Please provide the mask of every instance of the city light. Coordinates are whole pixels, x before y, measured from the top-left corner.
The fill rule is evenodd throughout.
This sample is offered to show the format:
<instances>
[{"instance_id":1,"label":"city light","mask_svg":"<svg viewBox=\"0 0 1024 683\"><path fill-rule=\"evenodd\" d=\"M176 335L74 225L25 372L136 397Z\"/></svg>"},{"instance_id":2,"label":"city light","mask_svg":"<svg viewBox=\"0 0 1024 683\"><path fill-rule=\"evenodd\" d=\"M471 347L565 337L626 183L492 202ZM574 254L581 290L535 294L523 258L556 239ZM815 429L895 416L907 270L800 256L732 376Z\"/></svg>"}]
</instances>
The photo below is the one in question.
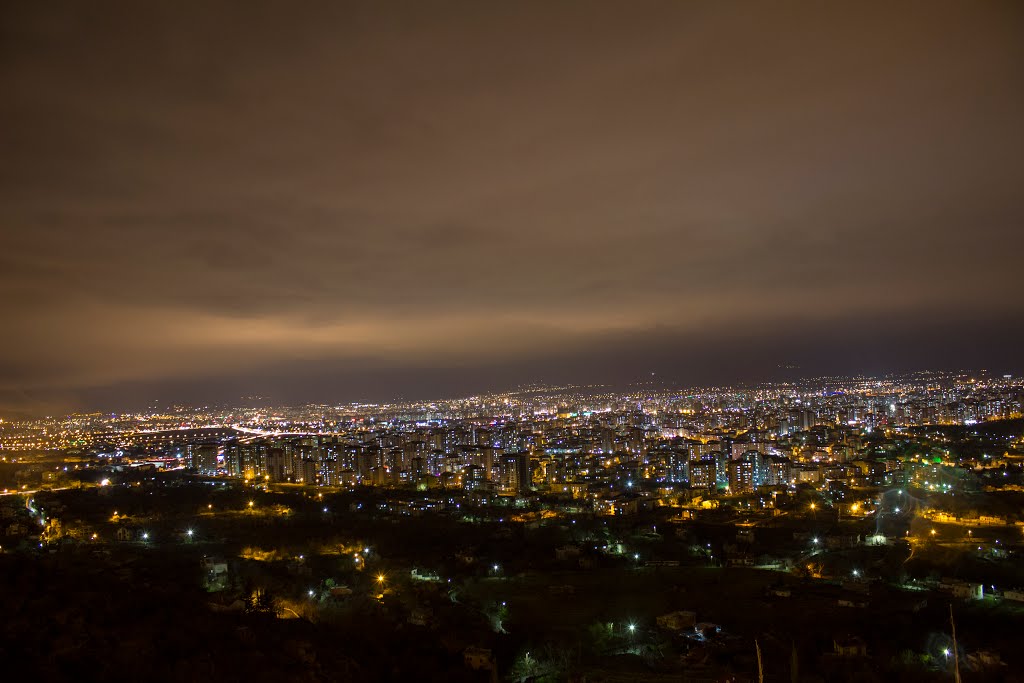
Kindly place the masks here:
<instances>
[{"instance_id":1,"label":"city light","mask_svg":"<svg viewBox=\"0 0 1024 683\"><path fill-rule=\"evenodd\" d=\"M997 680L1024 665L1024 457L1024 2L882 3L548 3L247 3L37 2L0 14L0 156L0 543L5 680L193 678L197 681L658 681Z\"/></svg>"}]
</instances>

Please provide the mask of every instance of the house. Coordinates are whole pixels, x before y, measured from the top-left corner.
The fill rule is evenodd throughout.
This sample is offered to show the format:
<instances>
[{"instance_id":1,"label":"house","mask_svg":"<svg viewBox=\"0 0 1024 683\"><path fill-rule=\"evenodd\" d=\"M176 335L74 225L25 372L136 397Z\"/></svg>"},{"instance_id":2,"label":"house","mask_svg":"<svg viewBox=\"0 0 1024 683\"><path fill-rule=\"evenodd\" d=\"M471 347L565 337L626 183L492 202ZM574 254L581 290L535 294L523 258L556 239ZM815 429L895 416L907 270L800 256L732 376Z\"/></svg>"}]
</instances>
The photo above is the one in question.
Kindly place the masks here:
<instances>
[{"instance_id":1,"label":"house","mask_svg":"<svg viewBox=\"0 0 1024 683\"><path fill-rule=\"evenodd\" d=\"M131 542L134 538L134 532L130 529L126 527L119 527L115 533L116 540L119 542Z\"/></svg>"},{"instance_id":2,"label":"house","mask_svg":"<svg viewBox=\"0 0 1024 683\"><path fill-rule=\"evenodd\" d=\"M416 607L411 610L407 620L409 624L424 627L430 624L432 616L432 612L428 608L420 607Z\"/></svg>"},{"instance_id":3,"label":"house","mask_svg":"<svg viewBox=\"0 0 1024 683\"><path fill-rule=\"evenodd\" d=\"M948 593L957 598L969 600L980 600L984 598L984 589L982 584L964 581L946 577L941 580L939 588L942 591Z\"/></svg>"},{"instance_id":4,"label":"house","mask_svg":"<svg viewBox=\"0 0 1024 683\"><path fill-rule=\"evenodd\" d=\"M680 610L656 617L656 621L658 626L664 629L674 631L681 631L685 629L693 629L696 625L696 613L692 611L684 611Z\"/></svg>"},{"instance_id":5,"label":"house","mask_svg":"<svg viewBox=\"0 0 1024 683\"><path fill-rule=\"evenodd\" d=\"M206 556L201 561L201 566L203 570L211 575L216 576L228 573L228 566L225 560L220 558L213 558Z\"/></svg>"},{"instance_id":6,"label":"house","mask_svg":"<svg viewBox=\"0 0 1024 683\"><path fill-rule=\"evenodd\" d=\"M867 656L867 649L866 644L862 638L855 636L836 637L833 642L835 654L841 657L860 657Z\"/></svg>"},{"instance_id":7,"label":"house","mask_svg":"<svg viewBox=\"0 0 1024 683\"><path fill-rule=\"evenodd\" d=\"M556 548L555 553L556 560L562 561L577 558L580 554L580 550L578 546L572 545L567 545Z\"/></svg>"},{"instance_id":8,"label":"house","mask_svg":"<svg viewBox=\"0 0 1024 683\"><path fill-rule=\"evenodd\" d=\"M864 601L848 598L839 598L837 601L837 605L841 607L849 607L866 608L868 605L868 603Z\"/></svg>"},{"instance_id":9,"label":"house","mask_svg":"<svg viewBox=\"0 0 1024 683\"><path fill-rule=\"evenodd\" d=\"M841 534L839 535L830 535L825 538L825 544L828 549L833 550L854 548L862 543L862 539L860 535L848 534Z\"/></svg>"},{"instance_id":10,"label":"house","mask_svg":"<svg viewBox=\"0 0 1024 683\"><path fill-rule=\"evenodd\" d=\"M430 582L440 582L440 577L437 573L425 569L413 568L410 573L411 578L414 580Z\"/></svg>"},{"instance_id":11,"label":"house","mask_svg":"<svg viewBox=\"0 0 1024 683\"><path fill-rule=\"evenodd\" d=\"M972 671L988 671L1001 669L1007 666L998 653L990 651L979 651L967 654L964 659L967 668Z\"/></svg>"},{"instance_id":12,"label":"house","mask_svg":"<svg viewBox=\"0 0 1024 683\"><path fill-rule=\"evenodd\" d=\"M465 648L464 654L464 663L466 667L475 670L489 670L493 669L494 665L493 655L490 649L472 646Z\"/></svg>"}]
</instances>

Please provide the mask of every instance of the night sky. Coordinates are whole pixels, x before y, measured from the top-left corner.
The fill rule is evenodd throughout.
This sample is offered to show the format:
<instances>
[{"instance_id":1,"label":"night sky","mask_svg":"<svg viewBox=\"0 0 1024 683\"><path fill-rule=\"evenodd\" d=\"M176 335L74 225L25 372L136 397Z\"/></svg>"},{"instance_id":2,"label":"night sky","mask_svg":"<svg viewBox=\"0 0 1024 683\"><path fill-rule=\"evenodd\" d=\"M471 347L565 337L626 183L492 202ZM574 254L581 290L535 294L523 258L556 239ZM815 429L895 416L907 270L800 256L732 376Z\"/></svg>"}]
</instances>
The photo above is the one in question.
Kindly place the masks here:
<instances>
[{"instance_id":1,"label":"night sky","mask_svg":"<svg viewBox=\"0 0 1024 683\"><path fill-rule=\"evenodd\" d=\"M453 395L539 381L622 382L649 376L690 385L776 377L787 362L805 374L897 371L933 367L1024 371L1024 4L1013 1L819 3L637 2L129 2L6 2L0 8L0 414L134 407L160 401L217 402L257 393L276 401L341 401Z\"/></svg>"}]
</instances>

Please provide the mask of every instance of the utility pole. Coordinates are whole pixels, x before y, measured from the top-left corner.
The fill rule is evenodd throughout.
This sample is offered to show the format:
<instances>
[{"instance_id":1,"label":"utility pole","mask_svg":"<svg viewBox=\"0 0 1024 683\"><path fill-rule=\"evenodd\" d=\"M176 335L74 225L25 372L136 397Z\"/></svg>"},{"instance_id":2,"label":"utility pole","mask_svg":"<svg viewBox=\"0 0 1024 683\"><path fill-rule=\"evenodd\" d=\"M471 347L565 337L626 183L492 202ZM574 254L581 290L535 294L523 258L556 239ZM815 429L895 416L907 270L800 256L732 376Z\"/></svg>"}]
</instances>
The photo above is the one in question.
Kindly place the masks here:
<instances>
[{"instance_id":1,"label":"utility pole","mask_svg":"<svg viewBox=\"0 0 1024 683\"><path fill-rule=\"evenodd\" d=\"M949 607L950 611L950 620L951 624L953 645L954 663L954 679L955 683L961 683L959 668L958 654L958 650L956 636L955 622L953 616L952 604L950 603Z\"/></svg>"}]
</instances>

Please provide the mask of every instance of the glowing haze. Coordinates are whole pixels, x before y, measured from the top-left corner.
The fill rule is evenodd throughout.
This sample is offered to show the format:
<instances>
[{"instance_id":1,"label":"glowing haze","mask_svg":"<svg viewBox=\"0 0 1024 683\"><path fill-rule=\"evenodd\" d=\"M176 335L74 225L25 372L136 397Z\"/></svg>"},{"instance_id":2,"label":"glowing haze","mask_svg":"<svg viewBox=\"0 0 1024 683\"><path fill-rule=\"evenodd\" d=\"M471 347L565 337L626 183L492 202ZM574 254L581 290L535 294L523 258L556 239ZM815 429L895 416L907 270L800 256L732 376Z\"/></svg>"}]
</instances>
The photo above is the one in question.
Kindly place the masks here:
<instances>
[{"instance_id":1,"label":"glowing haze","mask_svg":"<svg viewBox=\"0 0 1024 683\"><path fill-rule=\"evenodd\" d=\"M692 383L769 375L781 360L818 372L880 371L939 365L1021 370L1024 308L1020 270L1024 208L1024 14L1019 3L533 3L229 3L207 2L8 3L0 12L0 231L0 412L125 406L153 398L205 401L256 391L281 400L345 400L481 390L528 380L620 381L653 371Z\"/></svg>"}]
</instances>

